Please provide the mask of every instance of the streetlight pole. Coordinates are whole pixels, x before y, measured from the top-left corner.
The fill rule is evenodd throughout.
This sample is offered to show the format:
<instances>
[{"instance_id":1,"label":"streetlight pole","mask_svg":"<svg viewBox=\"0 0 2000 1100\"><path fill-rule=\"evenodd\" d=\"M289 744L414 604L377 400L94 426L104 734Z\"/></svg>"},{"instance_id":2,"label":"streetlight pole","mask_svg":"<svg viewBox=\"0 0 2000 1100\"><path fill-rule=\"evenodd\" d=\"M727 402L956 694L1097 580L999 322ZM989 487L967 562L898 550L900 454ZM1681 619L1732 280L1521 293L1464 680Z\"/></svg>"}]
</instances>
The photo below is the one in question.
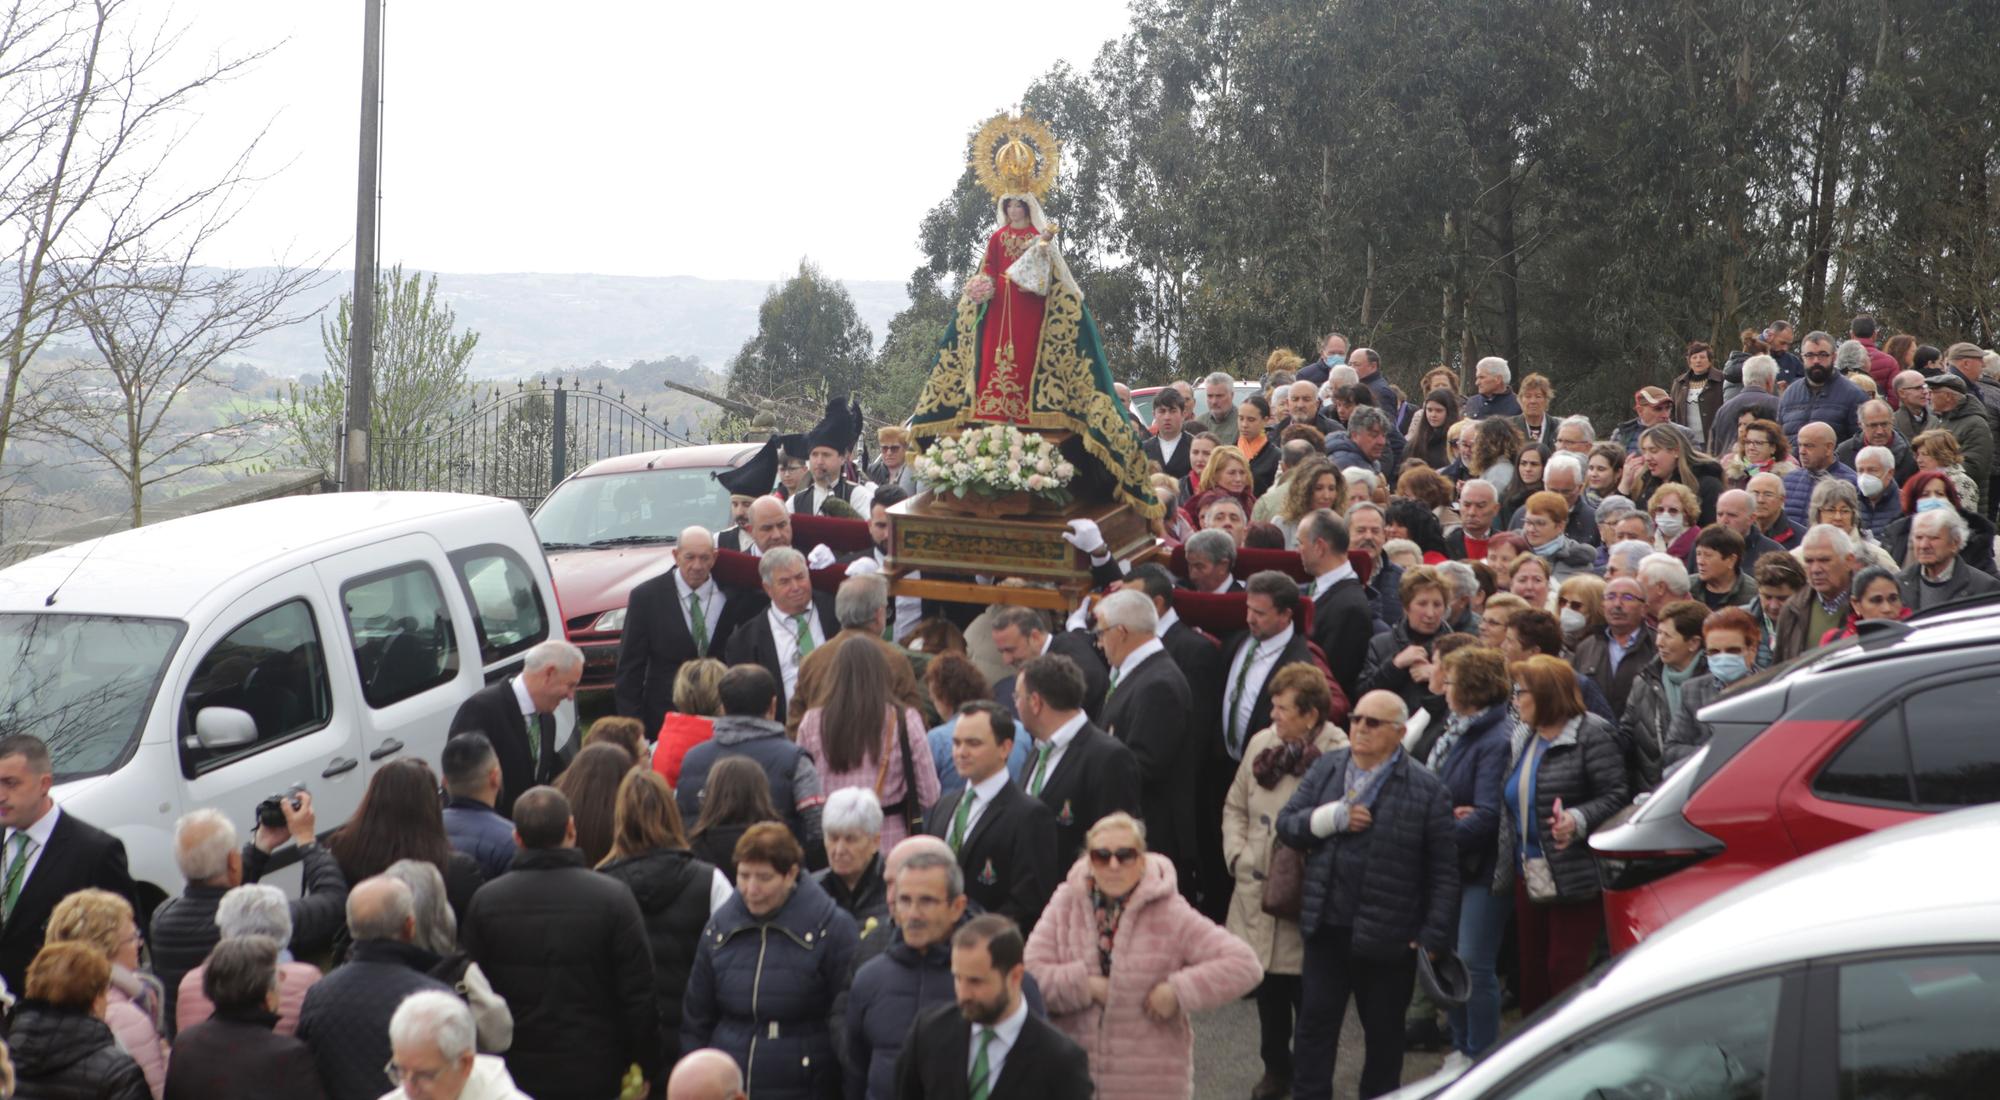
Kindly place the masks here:
<instances>
[{"instance_id":1,"label":"streetlight pole","mask_svg":"<svg viewBox=\"0 0 2000 1100\"><path fill-rule=\"evenodd\" d=\"M349 332L349 367L342 488L346 491L366 491L370 485L370 416L372 407L377 265L377 198L379 191L379 171L383 0L363 0L365 9L354 276Z\"/></svg>"}]
</instances>

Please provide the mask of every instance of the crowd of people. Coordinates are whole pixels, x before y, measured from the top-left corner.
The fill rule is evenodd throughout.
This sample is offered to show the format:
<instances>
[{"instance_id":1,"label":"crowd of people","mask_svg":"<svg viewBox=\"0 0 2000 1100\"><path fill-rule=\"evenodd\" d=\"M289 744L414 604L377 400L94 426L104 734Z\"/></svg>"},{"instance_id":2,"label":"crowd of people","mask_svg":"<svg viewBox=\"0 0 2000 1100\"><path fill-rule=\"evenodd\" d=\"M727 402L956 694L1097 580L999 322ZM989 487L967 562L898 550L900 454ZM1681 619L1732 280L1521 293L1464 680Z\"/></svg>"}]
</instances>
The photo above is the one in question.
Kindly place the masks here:
<instances>
[{"instance_id":1,"label":"crowd of people","mask_svg":"<svg viewBox=\"0 0 2000 1100\"><path fill-rule=\"evenodd\" d=\"M1413 1046L1472 1060L1498 1041L1507 1006L1529 1014L1579 980L1604 950L1602 887L1586 843L1707 742L1700 710L1754 673L1924 609L1991 593L2000 357L1960 343L1939 352L1857 316L1844 339L1773 323L1725 359L1697 342L1670 388L1640 387L1622 424L1561 415L1552 383L1494 358L1395 387L1376 353L1329 334L1314 362L1277 351L1255 396L1224 374L1158 391L1145 441L1173 555L1118 562L1093 522L1071 521L1066 537L1090 560L1098 589L1066 619L1008 600L997 576L990 605L938 604L891 591L889 510L919 491L905 430L882 428L876 462L855 461L859 416L838 415L727 473L729 523L679 532L673 567L631 593L610 714L560 745L554 717L583 677L582 651L557 639L528 650L521 672L466 699L438 761L399 760L374 770L354 816L322 836L309 792L292 792L245 838L224 814L197 808L174 829L182 893L147 907L114 839L55 806L47 747L27 733L0 738L0 975L11 995L0 1094L27 1097L487 1100L633 1097L881 1100L1192 1096L1196 1013L1252 997L1263 1071L1250 1100L1328 1098L1349 1002L1365 1034L1360 1096L1394 1090ZM795 548L792 518L804 512L866 521L873 549ZM294 866L296 890L263 881Z\"/></svg>"}]
</instances>

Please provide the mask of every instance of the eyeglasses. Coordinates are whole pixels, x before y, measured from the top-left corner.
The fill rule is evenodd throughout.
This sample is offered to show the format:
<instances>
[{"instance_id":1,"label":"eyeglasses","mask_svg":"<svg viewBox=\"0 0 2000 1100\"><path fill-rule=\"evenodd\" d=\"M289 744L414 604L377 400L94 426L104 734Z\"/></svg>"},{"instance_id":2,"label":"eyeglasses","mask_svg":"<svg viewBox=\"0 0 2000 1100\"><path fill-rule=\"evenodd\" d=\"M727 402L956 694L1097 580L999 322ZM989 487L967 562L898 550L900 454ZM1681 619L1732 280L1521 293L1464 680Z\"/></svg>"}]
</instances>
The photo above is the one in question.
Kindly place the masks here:
<instances>
[{"instance_id":1,"label":"eyeglasses","mask_svg":"<svg viewBox=\"0 0 2000 1100\"><path fill-rule=\"evenodd\" d=\"M1091 849L1088 854L1093 866L1107 866L1115 862L1121 864L1136 863L1144 854L1135 848L1126 847L1115 849Z\"/></svg>"},{"instance_id":2,"label":"eyeglasses","mask_svg":"<svg viewBox=\"0 0 2000 1100\"><path fill-rule=\"evenodd\" d=\"M891 453L900 453L905 450L905 446L900 444L885 444L880 446L879 451L884 454Z\"/></svg>"},{"instance_id":3,"label":"eyeglasses","mask_svg":"<svg viewBox=\"0 0 2000 1100\"><path fill-rule=\"evenodd\" d=\"M1808 352L1804 353L1803 358L1807 360L1830 360L1834 358L1834 353L1829 351L1813 352Z\"/></svg>"},{"instance_id":4,"label":"eyeglasses","mask_svg":"<svg viewBox=\"0 0 2000 1100\"><path fill-rule=\"evenodd\" d=\"M1604 597L1605 602L1636 603L1643 602L1643 597L1635 594L1627 593L1607 593Z\"/></svg>"},{"instance_id":5,"label":"eyeglasses","mask_svg":"<svg viewBox=\"0 0 2000 1100\"><path fill-rule=\"evenodd\" d=\"M1521 696L1531 694L1531 690L1524 686L1516 685L1511 690L1511 696L1517 698Z\"/></svg>"},{"instance_id":6,"label":"eyeglasses","mask_svg":"<svg viewBox=\"0 0 2000 1100\"><path fill-rule=\"evenodd\" d=\"M1384 719L1366 715L1357 714L1351 716L1351 724L1357 728L1371 730L1381 728L1396 728L1405 725L1400 721Z\"/></svg>"},{"instance_id":7,"label":"eyeglasses","mask_svg":"<svg viewBox=\"0 0 2000 1100\"><path fill-rule=\"evenodd\" d=\"M406 1082L426 1087L435 1084L448 1067L440 1067L436 1069L423 1071L412 1071L399 1066L392 1060L383 1067L385 1076L393 1087L401 1087Z\"/></svg>"}]
</instances>

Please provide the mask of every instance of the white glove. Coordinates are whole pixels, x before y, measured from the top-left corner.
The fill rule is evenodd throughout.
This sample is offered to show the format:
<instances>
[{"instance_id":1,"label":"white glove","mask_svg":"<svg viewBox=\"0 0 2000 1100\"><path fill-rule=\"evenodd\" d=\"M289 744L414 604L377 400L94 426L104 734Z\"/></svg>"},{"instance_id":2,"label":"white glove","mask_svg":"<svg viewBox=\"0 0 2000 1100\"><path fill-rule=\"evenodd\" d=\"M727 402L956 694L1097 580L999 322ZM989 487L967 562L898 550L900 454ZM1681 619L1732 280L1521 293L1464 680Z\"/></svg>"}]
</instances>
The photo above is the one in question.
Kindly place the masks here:
<instances>
[{"instance_id":1,"label":"white glove","mask_svg":"<svg viewBox=\"0 0 2000 1100\"><path fill-rule=\"evenodd\" d=\"M1095 559L1106 554L1106 543L1099 527L1094 521L1086 518L1070 520L1062 537L1074 547Z\"/></svg>"},{"instance_id":2,"label":"white glove","mask_svg":"<svg viewBox=\"0 0 2000 1100\"><path fill-rule=\"evenodd\" d=\"M848 565L845 571L846 577L853 577L870 574L878 574L881 570L881 565L873 556L856 559Z\"/></svg>"},{"instance_id":3,"label":"white glove","mask_svg":"<svg viewBox=\"0 0 2000 1100\"><path fill-rule=\"evenodd\" d=\"M1402 742L1405 751L1413 752L1431 721L1430 711L1419 708L1414 712L1406 723L1406 732Z\"/></svg>"},{"instance_id":4,"label":"white glove","mask_svg":"<svg viewBox=\"0 0 2000 1100\"><path fill-rule=\"evenodd\" d=\"M1069 630L1088 630L1091 624L1092 604L1090 600L1086 599L1069 615L1064 627Z\"/></svg>"},{"instance_id":5,"label":"white glove","mask_svg":"<svg viewBox=\"0 0 2000 1100\"><path fill-rule=\"evenodd\" d=\"M807 556L807 563L810 569L824 569L834 564L836 556L826 544L819 544L814 547Z\"/></svg>"},{"instance_id":6,"label":"white glove","mask_svg":"<svg viewBox=\"0 0 2000 1100\"><path fill-rule=\"evenodd\" d=\"M1309 827L1314 836L1324 839L1332 836L1346 826L1345 802L1335 801L1320 805L1313 812L1309 820Z\"/></svg>"}]
</instances>

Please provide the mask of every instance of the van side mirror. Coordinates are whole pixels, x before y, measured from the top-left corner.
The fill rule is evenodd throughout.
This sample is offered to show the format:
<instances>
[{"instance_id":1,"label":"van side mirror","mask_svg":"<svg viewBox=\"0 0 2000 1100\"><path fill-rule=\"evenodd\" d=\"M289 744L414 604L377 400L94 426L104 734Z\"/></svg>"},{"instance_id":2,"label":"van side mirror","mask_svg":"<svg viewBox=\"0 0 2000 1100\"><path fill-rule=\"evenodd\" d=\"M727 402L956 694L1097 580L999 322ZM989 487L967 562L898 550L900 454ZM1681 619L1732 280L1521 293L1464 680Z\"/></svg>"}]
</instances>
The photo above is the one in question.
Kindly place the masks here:
<instances>
[{"instance_id":1,"label":"van side mirror","mask_svg":"<svg viewBox=\"0 0 2000 1100\"><path fill-rule=\"evenodd\" d=\"M236 748L252 744L256 741L258 733L255 720L248 712L236 708L213 706L200 709L195 716L196 741L202 749L214 751Z\"/></svg>"}]
</instances>

